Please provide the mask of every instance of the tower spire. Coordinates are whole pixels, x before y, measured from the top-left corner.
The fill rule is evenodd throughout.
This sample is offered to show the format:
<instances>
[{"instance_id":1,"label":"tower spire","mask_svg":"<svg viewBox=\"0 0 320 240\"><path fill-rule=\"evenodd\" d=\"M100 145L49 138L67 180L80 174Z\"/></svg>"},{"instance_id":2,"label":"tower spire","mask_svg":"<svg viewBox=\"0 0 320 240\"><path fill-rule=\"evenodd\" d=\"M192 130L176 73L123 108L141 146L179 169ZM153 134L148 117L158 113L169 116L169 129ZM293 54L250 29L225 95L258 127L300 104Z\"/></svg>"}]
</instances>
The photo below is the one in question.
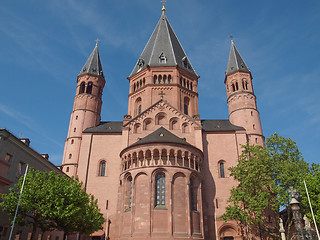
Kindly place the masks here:
<instances>
[{"instance_id":1,"label":"tower spire","mask_svg":"<svg viewBox=\"0 0 320 240\"><path fill-rule=\"evenodd\" d=\"M231 46L230 51L228 64L226 72L226 75L228 75L232 73L238 71L247 72L251 73L249 69L242 58L235 45L233 39L231 39Z\"/></svg>"},{"instance_id":2,"label":"tower spire","mask_svg":"<svg viewBox=\"0 0 320 240\"><path fill-rule=\"evenodd\" d=\"M104 80L104 75L100 58L98 47L98 42L101 40L97 39L96 42L96 44L92 52L87 60L85 64L78 75L79 76L86 74L90 74L95 76L99 76L103 78Z\"/></svg>"}]
</instances>

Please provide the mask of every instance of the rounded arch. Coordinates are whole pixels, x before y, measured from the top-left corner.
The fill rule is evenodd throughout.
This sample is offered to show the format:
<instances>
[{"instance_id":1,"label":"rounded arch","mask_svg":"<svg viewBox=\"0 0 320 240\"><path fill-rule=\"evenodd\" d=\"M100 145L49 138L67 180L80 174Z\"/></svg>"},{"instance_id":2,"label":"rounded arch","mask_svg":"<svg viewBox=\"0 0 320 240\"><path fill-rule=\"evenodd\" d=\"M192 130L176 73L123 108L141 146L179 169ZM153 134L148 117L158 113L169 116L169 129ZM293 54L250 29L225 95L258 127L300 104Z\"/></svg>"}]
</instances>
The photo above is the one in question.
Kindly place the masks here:
<instances>
[{"instance_id":1,"label":"rounded arch","mask_svg":"<svg viewBox=\"0 0 320 240\"><path fill-rule=\"evenodd\" d=\"M161 125L166 123L166 114L163 112L161 112L157 114L155 118L156 125Z\"/></svg>"},{"instance_id":2,"label":"rounded arch","mask_svg":"<svg viewBox=\"0 0 320 240\"><path fill-rule=\"evenodd\" d=\"M140 113L141 115L142 105L142 98L140 97L138 97L135 102L135 116L139 115Z\"/></svg>"},{"instance_id":3,"label":"rounded arch","mask_svg":"<svg viewBox=\"0 0 320 240\"><path fill-rule=\"evenodd\" d=\"M86 89L86 93L91 94L92 93L93 83L92 82L88 82L87 88Z\"/></svg>"},{"instance_id":4,"label":"rounded arch","mask_svg":"<svg viewBox=\"0 0 320 240\"><path fill-rule=\"evenodd\" d=\"M174 117L170 119L169 122L169 129L172 130L178 130L179 128L179 119L176 117Z\"/></svg>"},{"instance_id":5,"label":"rounded arch","mask_svg":"<svg viewBox=\"0 0 320 240\"><path fill-rule=\"evenodd\" d=\"M224 160L219 160L218 163L218 174L220 178L225 178L226 176L226 161Z\"/></svg>"},{"instance_id":6,"label":"rounded arch","mask_svg":"<svg viewBox=\"0 0 320 240\"><path fill-rule=\"evenodd\" d=\"M107 164L106 160L102 159L100 161L99 159L98 166L98 176L106 176Z\"/></svg>"},{"instance_id":7,"label":"rounded arch","mask_svg":"<svg viewBox=\"0 0 320 240\"><path fill-rule=\"evenodd\" d=\"M134 132L135 133L141 133L141 124L140 123L136 123L134 126L134 130L133 128Z\"/></svg>"},{"instance_id":8,"label":"rounded arch","mask_svg":"<svg viewBox=\"0 0 320 240\"><path fill-rule=\"evenodd\" d=\"M146 130L150 130L151 128L152 119L150 118L146 118L143 122L143 129Z\"/></svg>"},{"instance_id":9,"label":"rounded arch","mask_svg":"<svg viewBox=\"0 0 320 240\"><path fill-rule=\"evenodd\" d=\"M132 199L132 195L133 179L131 174L130 173L126 173L128 174L125 174L123 179L124 185L123 183L124 189L124 209L127 210L131 209Z\"/></svg>"},{"instance_id":10,"label":"rounded arch","mask_svg":"<svg viewBox=\"0 0 320 240\"><path fill-rule=\"evenodd\" d=\"M182 126L182 132L185 133L189 133L190 132L190 128L188 123L183 123Z\"/></svg>"},{"instance_id":11,"label":"rounded arch","mask_svg":"<svg viewBox=\"0 0 320 240\"><path fill-rule=\"evenodd\" d=\"M81 82L79 90L79 94L81 94L85 92L85 82Z\"/></svg>"},{"instance_id":12,"label":"rounded arch","mask_svg":"<svg viewBox=\"0 0 320 240\"><path fill-rule=\"evenodd\" d=\"M154 75L153 83L156 84L157 82L157 75Z\"/></svg>"},{"instance_id":13,"label":"rounded arch","mask_svg":"<svg viewBox=\"0 0 320 240\"><path fill-rule=\"evenodd\" d=\"M231 239L229 240L233 239L238 235L236 226L230 223L226 223L219 227L218 232L219 239L224 240Z\"/></svg>"},{"instance_id":14,"label":"rounded arch","mask_svg":"<svg viewBox=\"0 0 320 240\"><path fill-rule=\"evenodd\" d=\"M164 75L163 78L163 83L166 84L167 82L167 75Z\"/></svg>"},{"instance_id":15,"label":"rounded arch","mask_svg":"<svg viewBox=\"0 0 320 240\"><path fill-rule=\"evenodd\" d=\"M147 176L149 175L145 172L139 172L134 176L134 180L133 178L134 182L136 182L136 180L138 177L144 175L142 176Z\"/></svg>"},{"instance_id":16,"label":"rounded arch","mask_svg":"<svg viewBox=\"0 0 320 240\"><path fill-rule=\"evenodd\" d=\"M162 75L158 75L158 83L161 84L162 82Z\"/></svg>"},{"instance_id":17,"label":"rounded arch","mask_svg":"<svg viewBox=\"0 0 320 240\"><path fill-rule=\"evenodd\" d=\"M184 97L184 114L189 115L189 105L190 99L188 97Z\"/></svg>"},{"instance_id":18,"label":"rounded arch","mask_svg":"<svg viewBox=\"0 0 320 240\"><path fill-rule=\"evenodd\" d=\"M172 78L170 74L168 76L168 84L171 84L172 80Z\"/></svg>"}]
</instances>

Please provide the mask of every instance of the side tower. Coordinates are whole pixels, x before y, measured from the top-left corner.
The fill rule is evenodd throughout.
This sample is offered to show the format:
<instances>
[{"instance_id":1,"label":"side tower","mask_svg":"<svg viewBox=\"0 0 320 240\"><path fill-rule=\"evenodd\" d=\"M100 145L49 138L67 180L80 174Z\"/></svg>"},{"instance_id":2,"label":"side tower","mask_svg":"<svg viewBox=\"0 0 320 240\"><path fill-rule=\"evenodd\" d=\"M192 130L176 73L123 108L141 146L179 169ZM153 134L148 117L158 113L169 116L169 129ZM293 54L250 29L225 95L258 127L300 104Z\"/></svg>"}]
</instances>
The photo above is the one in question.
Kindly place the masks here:
<instances>
[{"instance_id":1,"label":"side tower","mask_svg":"<svg viewBox=\"0 0 320 240\"><path fill-rule=\"evenodd\" d=\"M264 137L262 131L261 123L259 113L257 109L256 99L253 88L251 72L245 63L232 40L228 64L226 72L225 82L226 86L227 94L227 100L229 111L229 119L231 123L235 125L244 127L246 130L248 141L251 144L264 145Z\"/></svg>"},{"instance_id":2,"label":"side tower","mask_svg":"<svg viewBox=\"0 0 320 240\"><path fill-rule=\"evenodd\" d=\"M75 176L77 173L79 154L82 138L82 132L87 128L97 126L100 122L101 117L102 95L103 88L105 84L105 80L103 72L98 49L97 43L87 61L81 70L77 78L77 86L73 109L71 114L69 128L67 138L65 142L65 146L62 167L63 171L70 176Z\"/></svg>"}]
</instances>

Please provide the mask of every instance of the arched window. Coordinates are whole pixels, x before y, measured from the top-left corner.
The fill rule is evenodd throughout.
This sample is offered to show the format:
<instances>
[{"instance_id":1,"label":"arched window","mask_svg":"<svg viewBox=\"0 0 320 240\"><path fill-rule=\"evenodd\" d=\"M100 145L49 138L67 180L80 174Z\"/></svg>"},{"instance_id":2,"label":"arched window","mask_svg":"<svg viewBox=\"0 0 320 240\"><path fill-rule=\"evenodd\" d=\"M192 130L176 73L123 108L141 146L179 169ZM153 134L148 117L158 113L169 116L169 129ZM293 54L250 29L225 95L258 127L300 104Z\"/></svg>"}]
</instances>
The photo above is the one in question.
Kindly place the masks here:
<instances>
[{"instance_id":1,"label":"arched window","mask_svg":"<svg viewBox=\"0 0 320 240\"><path fill-rule=\"evenodd\" d=\"M183 86L186 87L186 81L187 80L183 79Z\"/></svg>"},{"instance_id":2,"label":"arched window","mask_svg":"<svg viewBox=\"0 0 320 240\"><path fill-rule=\"evenodd\" d=\"M246 80L245 83L245 89L248 90L248 84Z\"/></svg>"},{"instance_id":3,"label":"arched window","mask_svg":"<svg viewBox=\"0 0 320 240\"><path fill-rule=\"evenodd\" d=\"M154 75L154 82L152 83L156 84L157 82L157 75Z\"/></svg>"},{"instance_id":4,"label":"arched window","mask_svg":"<svg viewBox=\"0 0 320 240\"><path fill-rule=\"evenodd\" d=\"M167 76L165 74L163 77L163 83L166 84L167 78Z\"/></svg>"},{"instance_id":5,"label":"arched window","mask_svg":"<svg viewBox=\"0 0 320 240\"><path fill-rule=\"evenodd\" d=\"M158 78L158 83L161 84L162 80L162 75L159 75Z\"/></svg>"},{"instance_id":6,"label":"arched window","mask_svg":"<svg viewBox=\"0 0 320 240\"><path fill-rule=\"evenodd\" d=\"M171 76L171 75L168 75L168 84L171 84L171 79L172 81Z\"/></svg>"},{"instance_id":7,"label":"arched window","mask_svg":"<svg viewBox=\"0 0 320 240\"><path fill-rule=\"evenodd\" d=\"M236 82L236 90L239 90L238 82Z\"/></svg>"},{"instance_id":8,"label":"arched window","mask_svg":"<svg viewBox=\"0 0 320 240\"><path fill-rule=\"evenodd\" d=\"M189 81L187 81L187 89L189 89Z\"/></svg>"},{"instance_id":9,"label":"arched window","mask_svg":"<svg viewBox=\"0 0 320 240\"><path fill-rule=\"evenodd\" d=\"M140 97L136 99L134 109L134 115L137 116L137 115L141 114L142 106L142 101L141 97Z\"/></svg>"},{"instance_id":10,"label":"arched window","mask_svg":"<svg viewBox=\"0 0 320 240\"><path fill-rule=\"evenodd\" d=\"M189 113L189 99L190 98L186 97L184 99L184 112L187 116Z\"/></svg>"},{"instance_id":11,"label":"arched window","mask_svg":"<svg viewBox=\"0 0 320 240\"><path fill-rule=\"evenodd\" d=\"M101 161L99 167L99 176L106 176L106 162L105 161Z\"/></svg>"},{"instance_id":12,"label":"arched window","mask_svg":"<svg viewBox=\"0 0 320 240\"><path fill-rule=\"evenodd\" d=\"M83 81L80 85L79 94L80 94L84 93L85 89L85 84Z\"/></svg>"},{"instance_id":13,"label":"arched window","mask_svg":"<svg viewBox=\"0 0 320 240\"><path fill-rule=\"evenodd\" d=\"M142 87L142 78L140 81L140 87Z\"/></svg>"},{"instance_id":14,"label":"arched window","mask_svg":"<svg viewBox=\"0 0 320 240\"><path fill-rule=\"evenodd\" d=\"M182 87L182 77L180 77L180 84Z\"/></svg>"},{"instance_id":15,"label":"arched window","mask_svg":"<svg viewBox=\"0 0 320 240\"><path fill-rule=\"evenodd\" d=\"M71 159L72 158L72 154L70 153L69 155L69 159Z\"/></svg>"},{"instance_id":16,"label":"arched window","mask_svg":"<svg viewBox=\"0 0 320 240\"><path fill-rule=\"evenodd\" d=\"M219 165L219 170L220 176L221 178L225 178L225 166L224 162L220 162Z\"/></svg>"},{"instance_id":17,"label":"arched window","mask_svg":"<svg viewBox=\"0 0 320 240\"><path fill-rule=\"evenodd\" d=\"M66 170L66 172L69 172L69 167L67 167Z\"/></svg>"},{"instance_id":18,"label":"arched window","mask_svg":"<svg viewBox=\"0 0 320 240\"><path fill-rule=\"evenodd\" d=\"M165 175L163 173L156 175L156 206L165 206Z\"/></svg>"},{"instance_id":19,"label":"arched window","mask_svg":"<svg viewBox=\"0 0 320 240\"><path fill-rule=\"evenodd\" d=\"M190 90L193 91L193 85L194 84L190 83Z\"/></svg>"},{"instance_id":20,"label":"arched window","mask_svg":"<svg viewBox=\"0 0 320 240\"><path fill-rule=\"evenodd\" d=\"M235 86L236 85L232 84L232 89L234 93L235 90Z\"/></svg>"},{"instance_id":21,"label":"arched window","mask_svg":"<svg viewBox=\"0 0 320 240\"><path fill-rule=\"evenodd\" d=\"M136 84L134 82L134 91L136 91Z\"/></svg>"},{"instance_id":22,"label":"arched window","mask_svg":"<svg viewBox=\"0 0 320 240\"><path fill-rule=\"evenodd\" d=\"M74 139L72 139L71 142L71 144L74 144Z\"/></svg>"},{"instance_id":23,"label":"arched window","mask_svg":"<svg viewBox=\"0 0 320 240\"><path fill-rule=\"evenodd\" d=\"M143 86L145 86L145 78L143 78Z\"/></svg>"},{"instance_id":24,"label":"arched window","mask_svg":"<svg viewBox=\"0 0 320 240\"><path fill-rule=\"evenodd\" d=\"M91 94L92 92L93 83L91 82L89 82L87 86L86 93Z\"/></svg>"}]
</instances>

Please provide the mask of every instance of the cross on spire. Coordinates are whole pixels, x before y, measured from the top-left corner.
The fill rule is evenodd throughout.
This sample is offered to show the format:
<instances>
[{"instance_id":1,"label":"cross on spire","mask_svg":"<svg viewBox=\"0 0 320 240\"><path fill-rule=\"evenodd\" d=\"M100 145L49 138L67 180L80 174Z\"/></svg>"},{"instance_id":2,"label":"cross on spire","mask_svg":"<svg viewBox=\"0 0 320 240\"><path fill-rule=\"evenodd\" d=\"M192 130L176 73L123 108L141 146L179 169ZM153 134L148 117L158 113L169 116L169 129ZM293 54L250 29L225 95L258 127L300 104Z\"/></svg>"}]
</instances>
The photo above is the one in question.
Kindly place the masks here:
<instances>
[{"instance_id":1,"label":"cross on spire","mask_svg":"<svg viewBox=\"0 0 320 240\"><path fill-rule=\"evenodd\" d=\"M98 44L101 40L97 38L95 41L96 43L96 47Z\"/></svg>"},{"instance_id":2,"label":"cross on spire","mask_svg":"<svg viewBox=\"0 0 320 240\"><path fill-rule=\"evenodd\" d=\"M167 0L163 0L161 1L163 5L162 10L162 11L166 11L165 5L166 1Z\"/></svg>"},{"instance_id":3,"label":"cross on spire","mask_svg":"<svg viewBox=\"0 0 320 240\"><path fill-rule=\"evenodd\" d=\"M233 42L234 37L235 36L231 35L228 37L232 40L230 41Z\"/></svg>"},{"instance_id":4,"label":"cross on spire","mask_svg":"<svg viewBox=\"0 0 320 240\"><path fill-rule=\"evenodd\" d=\"M165 94L162 90L161 91L158 95L162 96L161 97L162 100L163 98L163 97Z\"/></svg>"}]
</instances>

